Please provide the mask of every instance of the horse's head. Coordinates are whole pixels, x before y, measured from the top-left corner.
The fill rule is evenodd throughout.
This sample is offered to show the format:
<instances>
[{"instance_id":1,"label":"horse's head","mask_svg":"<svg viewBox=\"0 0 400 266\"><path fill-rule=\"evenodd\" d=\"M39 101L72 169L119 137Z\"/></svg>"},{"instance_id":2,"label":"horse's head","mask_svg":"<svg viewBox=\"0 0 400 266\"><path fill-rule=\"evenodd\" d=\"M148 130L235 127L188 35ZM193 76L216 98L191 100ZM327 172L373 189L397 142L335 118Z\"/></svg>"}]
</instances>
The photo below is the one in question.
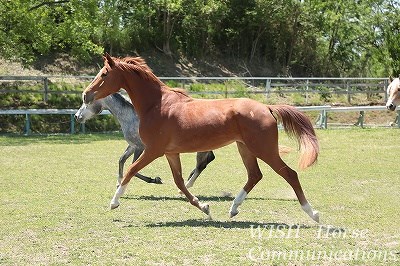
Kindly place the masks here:
<instances>
[{"instance_id":1,"label":"horse's head","mask_svg":"<svg viewBox=\"0 0 400 266\"><path fill-rule=\"evenodd\" d=\"M80 123L84 123L88 120L92 118L94 116L100 113L103 109L103 101L101 100L96 100L88 104L82 103L81 107L80 108L75 114L75 119Z\"/></svg>"},{"instance_id":2,"label":"horse's head","mask_svg":"<svg viewBox=\"0 0 400 266\"><path fill-rule=\"evenodd\" d=\"M109 95L118 91L122 88L122 83L123 79L120 74L121 73L116 66L117 62L107 53L103 56L104 62L104 66L96 76L94 79L83 92L82 95L83 102L86 104L93 102L95 100L103 98Z\"/></svg>"},{"instance_id":3,"label":"horse's head","mask_svg":"<svg viewBox=\"0 0 400 266\"><path fill-rule=\"evenodd\" d=\"M393 79L391 76L389 79L390 83L387 88L388 100L386 104L386 107L393 112L400 103L400 77L398 78Z\"/></svg>"}]
</instances>

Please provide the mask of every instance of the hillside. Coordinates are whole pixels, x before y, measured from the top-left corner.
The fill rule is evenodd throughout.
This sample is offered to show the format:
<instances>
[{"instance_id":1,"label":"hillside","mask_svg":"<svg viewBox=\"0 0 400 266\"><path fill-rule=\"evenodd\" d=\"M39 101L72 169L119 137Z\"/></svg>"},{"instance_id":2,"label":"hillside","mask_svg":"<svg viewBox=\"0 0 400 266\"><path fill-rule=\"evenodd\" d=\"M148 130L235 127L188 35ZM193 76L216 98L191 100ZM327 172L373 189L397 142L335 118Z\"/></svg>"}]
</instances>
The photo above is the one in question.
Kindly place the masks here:
<instances>
[{"instance_id":1,"label":"hillside","mask_svg":"<svg viewBox=\"0 0 400 266\"><path fill-rule=\"evenodd\" d=\"M272 71L273 67L268 68L256 63L249 65L242 60L238 60L222 58L208 58L200 60L193 58L189 59L181 56L167 56L160 52L155 51L139 55L135 54L130 56L142 56L157 76L243 76L272 76L276 75L276 71ZM101 57L93 58L90 63L81 64L76 59L72 58L65 54L59 54L45 57L40 57L35 63L30 66L24 66L20 63L0 58L0 75L84 75L88 74L91 75L96 74L103 63Z\"/></svg>"}]
</instances>

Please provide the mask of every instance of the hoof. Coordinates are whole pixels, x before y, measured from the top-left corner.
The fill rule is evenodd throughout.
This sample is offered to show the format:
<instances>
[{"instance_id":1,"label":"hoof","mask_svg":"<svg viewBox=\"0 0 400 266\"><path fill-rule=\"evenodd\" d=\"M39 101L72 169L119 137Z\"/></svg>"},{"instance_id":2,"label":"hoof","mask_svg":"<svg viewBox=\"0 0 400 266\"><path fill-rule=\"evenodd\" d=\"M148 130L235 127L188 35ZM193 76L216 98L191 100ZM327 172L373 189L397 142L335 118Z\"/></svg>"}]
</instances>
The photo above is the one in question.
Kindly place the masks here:
<instances>
[{"instance_id":1,"label":"hoof","mask_svg":"<svg viewBox=\"0 0 400 266\"><path fill-rule=\"evenodd\" d=\"M304 210L309 216L311 218L316 222L319 223L320 219L319 214L319 212L315 210L313 210L309 203L305 203L307 204L302 205L303 212Z\"/></svg>"},{"instance_id":2,"label":"hoof","mask_svg":"<svg viewBox=\"0 0 400 266\"><path fill-rule=\"evenodd\" d=\"M118 203L110 203L110 209L112 210L118 208L120 204Z\"/></svg>"},{"instance_id":3,"label":"hoof","mask_svg":"<svg viewBox=\"0 0 400 266\"><path fill-rule=\"evenodd\" d=\"M311 217L315 222L319 223L320 221L319 212L318 211L314 211L313 213L313 217Z\"/></svg>"},{"instance_id":4,"label":"hoof","mask_svg":"<svg viewBox=\"0 0 400 266\"><path fill-rule=\"evenodd\" d=\"M155 177L154 179L154 183L157 184L163 184L162 179L159 177Z\"/></svg>"},{"instance_id":5,"label":"hoof","mask_svg":"<svg viewBox=\"0 0 400 266\"><path fill-rule=\"evenodd\" d=\"M229 215L230 213L230 218L232 218L238 214L240 212L238 211L230 211Z\"/></svg>"},{"instance_id":6,"label":"hoof","mask_svg":"<svg viewBox=\"0 0 400 266\"><path fill-rule=\"evenodd\" d=\"M201 207L201 209L204 213L210 217L210 211L209 204L203 204Z\"/></svg>"}]
</instances>

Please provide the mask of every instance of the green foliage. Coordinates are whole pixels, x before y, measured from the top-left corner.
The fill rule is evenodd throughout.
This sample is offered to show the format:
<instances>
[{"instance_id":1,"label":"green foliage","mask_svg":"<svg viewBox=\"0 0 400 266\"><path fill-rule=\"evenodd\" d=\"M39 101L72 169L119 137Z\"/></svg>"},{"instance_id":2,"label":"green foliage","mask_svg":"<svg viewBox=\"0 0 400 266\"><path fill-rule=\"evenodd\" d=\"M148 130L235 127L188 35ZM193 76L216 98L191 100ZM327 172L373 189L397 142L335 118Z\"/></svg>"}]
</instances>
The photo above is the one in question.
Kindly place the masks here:
<instances>
[{"instance_id":1,"label":"green foliage","mask_svg":"<svg viewBox=\"0 0 400 266\"><path fill-rule=\"evenodd\" d=\"M124 55L159 50L169 55L204 58L215 56L238 59L251 64L255 63L277 69L276 74L306 76L380 76L392 73L397 75L400 70L399 12L400 8L398 1L388 0L347 1L341 0L316 1L280 0L223 1L177 0L170 1L158 0L147 1L143 0L93 0L83 1L77 0L50 2L19 0L3 0L0 6L0 53L3 57L17 59L29 64L41 56L55 52L66 52L83 61L87 61L105 50L115 55Z\"/></svg>"},{"instance_id":2,"label":"green foliage","mask_svg":"<svg viewBox=\"0 0 400 266\"><path fill-rule=\"evenodd\" d=\"M166 85L172 88L177 88L181 86L181 85L178 81L174 80L169 80L165 82Z\"/></svg>"},{"instance_id":3,"label":"green foliage","mask_svg":"<svg viewBox=\"0 0 400 266\"><path fill-rule=\"evenodd\" d=\"M318 86L317 85L316 90L320 91L319 96L320 94L320 100L326 103L329 102L332 96L331 93L331 89L327 88L329 87Z\"/></svg>"},{"instance_id":4,"label":"green foliage","mask_svg":"<svg viewBox=\"0 0 400 266\"><path fill-rule=\"evenodd\" d=\"M233 93L232 97L238 98L245 97L249 98L250 96L249 88L241 81L232 80L230 81L225 82L225 85L228 91L233 91Z\"/></svg>"},{"instance_id":5,"label":"green foliage","mask_svg":"<svg viewBox=\"0 0 400 266\"><path fill-rule=\"evenodd\" d=\"M201 92L205 90L205 85L201 83L195 83L191 84L189 88L190 92Z\"/></svg>"},{"instance_id":6,"label":"green foliage","mask_svg":"<svg viewBox=\"0 0 400 266\"><path fill-rule=\"evenodd\" d=\"M58 3L51 4L48 2L42 5L37 1L16 0L10 1L5 0L0 6L0 41L1 53L4 57L19 59L26 63L31 63L38 57L53 51L68 52L84 61L90 59L91 55L103 53L103 48L99 42L98 27L99 23L97 18L99 17L98 0L93 0L85 1L73 0L58 4Z\"/></svg>"}]
</instances>

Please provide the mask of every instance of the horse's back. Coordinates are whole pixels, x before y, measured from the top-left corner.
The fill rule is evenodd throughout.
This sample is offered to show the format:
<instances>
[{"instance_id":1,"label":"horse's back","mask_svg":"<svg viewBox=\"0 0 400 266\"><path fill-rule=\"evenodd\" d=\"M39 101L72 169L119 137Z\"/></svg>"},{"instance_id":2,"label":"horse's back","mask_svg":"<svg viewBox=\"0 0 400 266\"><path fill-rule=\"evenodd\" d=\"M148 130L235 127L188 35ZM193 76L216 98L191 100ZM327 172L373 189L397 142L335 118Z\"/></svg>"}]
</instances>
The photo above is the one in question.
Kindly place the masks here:
<instances>
[{"instance_id":1,"label":"horse's back","mask_svg":"<svg viewBox=\"0 0 400 266\"><path fill-rule=\"evenodd\" d=\"M203 100L194 100L179 104L173 104L168 111L169 118L166 127L170 134L170 140L167 147L167 151L191 152L194 151L205 151L215 149L229 144L236 141L245 142L245 138L251 137L255 138L254 134L263 135L262 131L269 131L270 128L276 128L276 122L269 110L267 106L256 101L249 99L237 98L239 99Z\"/></svg>"}]
</instances>

